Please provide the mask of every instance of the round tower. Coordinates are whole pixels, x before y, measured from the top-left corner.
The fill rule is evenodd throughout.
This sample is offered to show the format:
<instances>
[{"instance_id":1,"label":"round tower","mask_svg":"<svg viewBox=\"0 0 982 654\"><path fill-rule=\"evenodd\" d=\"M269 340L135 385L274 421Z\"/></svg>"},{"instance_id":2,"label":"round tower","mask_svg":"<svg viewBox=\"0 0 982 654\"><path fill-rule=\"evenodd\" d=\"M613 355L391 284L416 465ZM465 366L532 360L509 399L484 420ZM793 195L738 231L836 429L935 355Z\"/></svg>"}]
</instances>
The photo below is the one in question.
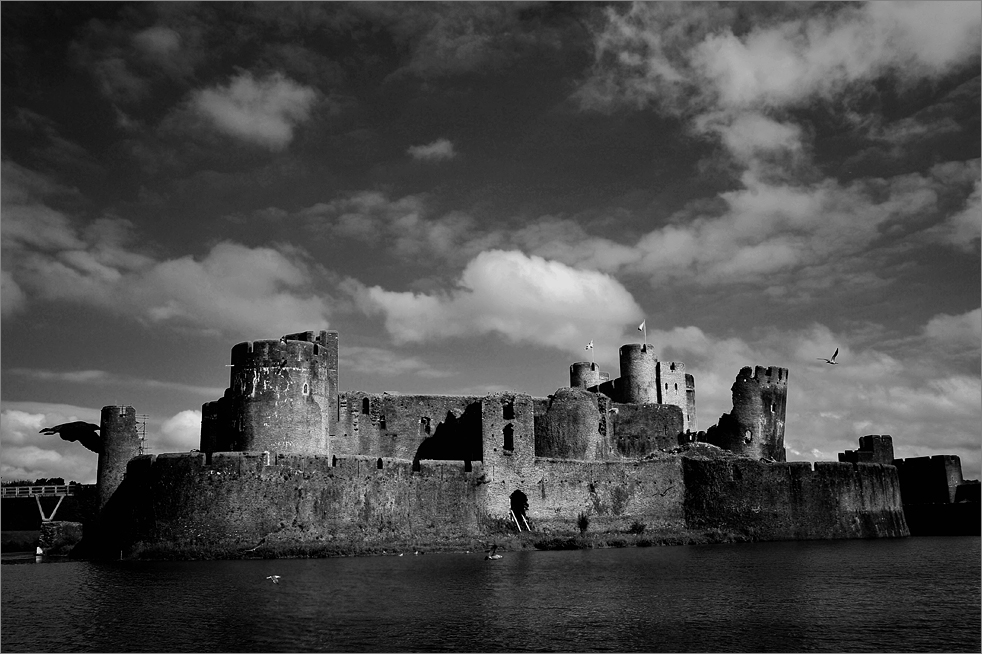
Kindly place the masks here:
<instances>
[{"instance_id":1,"label":"round tower","mask_svg":"<svg viewBox=\"0 0 982 654\"><path fill-rule=\"evenodd\" d=\"M543 416L536 418L535 437L535 455L539 457L585 461L605 459L609 449L607 438L609 431L606 413L601 411L598 405L598 397L605 403L608 399L581 388L560 388L550 397L546 412Z\"/></svg>"},{"instance_id":2,"label":"round tower","mask_svg":"<svg viewBox=\"0 0 982 654\"><path fill-rule=\"evenodd\" d=\"M570 388L583 388L588 389L599 385L603 380L599 367L596 363L586 362L576 362L570 366Z\"/></svg>"},{"instance_id":3,"label":"round tower","mask_svg":"<svg viewBox=\"0 0 982 654\"><path fill-rule=\"evenodd\" d=\"M658 387L658 363L654 350L651 345L637 344L627 344L620 347L619 351L620 369L620 377L617 381L618 398L612 398L621 403L654 404L659 402Z\"/></svg>"},{"instance_id":4,"label":"round tower","mask_svg":"<svg viewBox=\"0 0 982 654\"><path fill-rule=\"evenodd\" d=\"M234 451L271 451L310 454L329 454L329 431L331 423L331 395L336 392L331 383L332 374L336 374L336 363L332 368L329 348L322 343L285 338L277 340L262 340L237 344L232 350L229 394L232 429L230 448Z\"/></svg>"},{"instance_id":5,"label":"round tower","mask_svg":"<svg viewBox=\"0 0 982 654\"><path fill-rule=\"evenodd\" d=\"M100 432L102 439L102 452L98 455L97 474L98 505L100 510L108 501L122 481L125 475L127 464L132 458L140 454L141 444L137 429L137 421L135 409L131 406L104 406L101 412Z\"/></svg>"},{"instance_id":6,"label":"round tower","mask_svg":"<svg viewBox=\"0 0 982 654\"><path fill-rule=\"evenodd\" d=\"M779 461L785 461L784 434L786 413L788 370L784 368L756 366L754 370L749 367L743 367L732 386L733 408L731 415L738 426L738 432L730 435L730 450L756 457L766 457Z\"/></svg>"}]
</instances>

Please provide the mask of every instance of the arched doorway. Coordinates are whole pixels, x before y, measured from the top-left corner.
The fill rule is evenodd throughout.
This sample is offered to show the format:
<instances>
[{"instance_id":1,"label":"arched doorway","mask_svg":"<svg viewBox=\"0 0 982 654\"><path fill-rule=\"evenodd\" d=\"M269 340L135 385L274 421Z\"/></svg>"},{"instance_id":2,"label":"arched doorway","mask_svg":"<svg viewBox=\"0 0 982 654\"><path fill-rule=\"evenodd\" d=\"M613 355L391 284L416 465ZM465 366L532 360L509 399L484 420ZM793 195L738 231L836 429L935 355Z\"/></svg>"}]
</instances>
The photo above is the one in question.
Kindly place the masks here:
<instances>
[{"instance_id":1,"label":"arched doorway","mask_svg":"<svg viewBox=\"0 0 982 654\"><path fill-rule=\"evenodd\" d=\"M510 499L511 510L515 517L519 530L529 530L527 513L529 507L527 495L520 490L516 490L511 494Z\"/></svg>"}]
</instances>

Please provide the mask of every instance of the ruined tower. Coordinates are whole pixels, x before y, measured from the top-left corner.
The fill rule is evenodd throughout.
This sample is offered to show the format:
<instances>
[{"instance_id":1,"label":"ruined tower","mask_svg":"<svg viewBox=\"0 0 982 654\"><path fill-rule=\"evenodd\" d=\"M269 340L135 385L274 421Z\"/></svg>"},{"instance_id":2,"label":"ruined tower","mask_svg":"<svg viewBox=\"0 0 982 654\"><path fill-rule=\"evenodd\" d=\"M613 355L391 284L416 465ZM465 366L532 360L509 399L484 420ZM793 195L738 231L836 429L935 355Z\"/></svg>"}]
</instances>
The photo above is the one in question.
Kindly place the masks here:
<instances>
[{"instance_id":1,"label":"ruined tower","mask_svg":"<svg viewBox=\"0 0 982 654\"><path fill-rule=\"evenodd\" d=\"M321 331L316 335L309 331L285 336L277 340L263 340L240 343L232 348L229 388L222 400L203 406L202 443L234 451L270 451L325 455L330 453L330 430L337 420L338 372L338 332ZM220 424L222 419L229 421L224 425Z\"/></svg>"},{"instance_id":2,"label":"ruined tower","mask_svg":"<svg viewBox=\"0 0 982 654\"><path fill-rule=\"evenodd\" d=\"M137 416L133 406L104 406L101 412L100 432L102 440L102 452L98 455L97 474L98 505L101 510L123 480L129 460L139 455L141 443L137 429Z\"/></svg>"},{"instance_id":3,"label":"ruined tower","mask_svg":"<svg viewBox=\"0 0 982 654\"><path fill-rule=\"evenodd\" d=\"M745 366L739 373L732 387L733 411L720 417L719 423L707 430L705 441L733 452L759 458L768 458L778 461L785 461L784 435L786 412L788 372L787 368L758 366L754 369Z\"/></svg>"}]
</instances>

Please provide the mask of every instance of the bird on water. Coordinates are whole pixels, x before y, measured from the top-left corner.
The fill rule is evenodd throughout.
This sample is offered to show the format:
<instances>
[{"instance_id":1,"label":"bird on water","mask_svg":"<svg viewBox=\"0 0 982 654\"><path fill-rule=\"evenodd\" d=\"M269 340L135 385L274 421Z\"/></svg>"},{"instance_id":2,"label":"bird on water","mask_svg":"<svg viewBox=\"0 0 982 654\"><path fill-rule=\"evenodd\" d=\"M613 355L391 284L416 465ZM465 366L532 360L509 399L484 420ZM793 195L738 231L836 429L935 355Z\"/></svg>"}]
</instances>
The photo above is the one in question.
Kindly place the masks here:
<instances>
[{"instance_id":1,"label":"bird on water","mask_svg":"<svg viewBox=\"0 0 982 654\"><path fill-rule=\"evenodd\" d=\"M77 441L82 445L91 451L98 453L102 453L103 447L103 442L102 438L98 432L101 426L81 421L75 421L57 425L53 427L45 428L39 431L40 434L50 435L58 434L63 440L73 442Z\"/></svg>"},{"instance_id":2,"label":"bird on water","mask_svg":"<svg viewBox=\"0 0 982 654\"><path fill-rule=\"evenodd\" d=\"M281 577L278 575L271 575L266 577L267 580L271 580L274 584L278 584Z\"/></svg>"},{"instance_id":3,"label":"bird on water","mask_svg":"<svg viewBox=\"0 0 982 654\"><path fill-rule=\"evenodd\" d=\"M837 365L836 358L840 349L836 348L835 352L830 359L818 357L817 360L822 360L831 365Z\"/></svg>"},{"instance_id":4,"label":"bird on water","mask_svg":"<svg viewBox=\"0 0 982 654\"><path fill-rule=\"evenodd\" d=\"M497 547L496 544L491 547L490 551L485 558L485 560L498 560L502 558L502 555L496 553Z\"/></svg>"}]
</instances>

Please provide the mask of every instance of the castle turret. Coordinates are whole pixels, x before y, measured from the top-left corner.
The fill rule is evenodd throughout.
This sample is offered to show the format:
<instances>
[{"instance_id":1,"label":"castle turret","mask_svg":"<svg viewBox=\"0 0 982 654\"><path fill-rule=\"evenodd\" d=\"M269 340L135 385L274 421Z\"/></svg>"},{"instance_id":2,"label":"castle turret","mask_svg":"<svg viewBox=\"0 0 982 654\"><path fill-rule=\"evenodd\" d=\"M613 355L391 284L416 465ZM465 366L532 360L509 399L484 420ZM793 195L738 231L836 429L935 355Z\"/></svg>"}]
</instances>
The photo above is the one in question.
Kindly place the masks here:
<instances>
[{"instance_id":1,"label":"castle turret","mask_svg":"<svg viewBox=\"0 0 982 654\"><path fill-rule=\"evenodd\" d=\"M588 362L576 362L570 366L570 388L582 388L589 389L600 385L603 380L599 367L596 363ZM608 380L610 375L607 375Z\"/></svg>"},{"instance_id":2,"label":"castle turret","mask_svg":"<svg viewBox=\"0 0 982 654\"><path fill-rule=\"evenodd\" d=\"M232 348L232 367L228 394L231 429L230 448L234 451L254 451L269 450L283 453L330 454L330 429L337 419L337 371L338 345L337 332L321 332L315 337L313 331L289 335L277 340L264 340L241 343Z\"/></svg>"},{"instance_id":3,"label":"castle turret","mask_svg":"<svg viewBox=\"0 0 982 654\"><path fill-rule=\"evenodd\" d=\"M141 443L137 429L137 419L134 406L104 406L101 412L100 432L102 440L102 452L98 455L97 474L98 504L99 510L104 506L123 480L129 460L140 454Z\"/></svg>"},{"instance_id":4,"label":"castle turret","mask_svg":"<svg viewBox=\"0 0 982 654\"><path fill-rule=\"evenodd\" d=\"M743 367L732 387L733 409L731 413L723 415L718 423L706 432L706 441L733 452L760 458L768 458L778 461L786 461L784 442L788 372L786 368L758 366L754 369Z\"/></svg>"},{"instance_id":5,"label":"castle turret","mask_svg":"<svg viewBox=\"0 0 982 654\"><path fill-rule=\"evenodd\" d=\"M617 396L614 400L623 403L650 404L659 403L658 386L658 362L653 349L650 345L634 344L625 344L619 348L620 372L620 378L616 380Z\"/></svg>"}]
</instances>

